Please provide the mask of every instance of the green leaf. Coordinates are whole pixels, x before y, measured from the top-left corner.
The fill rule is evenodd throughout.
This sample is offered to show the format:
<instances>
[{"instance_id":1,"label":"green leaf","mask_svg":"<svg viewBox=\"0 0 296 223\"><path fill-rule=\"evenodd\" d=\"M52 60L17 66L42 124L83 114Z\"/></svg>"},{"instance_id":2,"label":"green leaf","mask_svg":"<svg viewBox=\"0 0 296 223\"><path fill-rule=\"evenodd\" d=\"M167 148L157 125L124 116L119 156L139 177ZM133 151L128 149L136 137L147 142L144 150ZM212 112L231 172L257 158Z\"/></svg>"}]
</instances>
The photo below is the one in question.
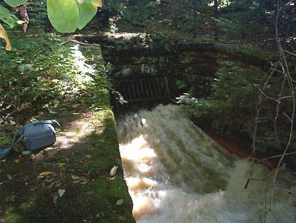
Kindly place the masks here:
<instances>
[{"instance_id":1,"label":"green leaf","mask_svg":"<svg viewBox=\"0 0 296 223\"><path fill-rule=\"evenodd\" d=\"M1 20L6 23L6 24L10 26L10 28L13 28L14 24L18 21L17 17L11 13L10 12L9 10L4 7L0 5L0 20Z\"/></svg>"},{"instance_id":2,"label":"green leaf","mask_svg":"<svg viewBox=\"0 0 296 223\"><path fill-rule=\"evenodd\" d=\"M123 204L124 203L124 199L120 199L118 200L117 200L116 204L119 206Z\"/></svg>"},{"instance_id":3,"label":"green leaf","mask_svg":"<svg viewBox=\"0 0 296 223\"><path fill-rule=\"evenodd\" d=\"M17 7L21 5L25 5L23 4L27 3L28 0L4 0L9 6L13 7Z\"/></svg>"},{"instance_id":4,"label":"green leaf","mask_svg":"<svg viewBox=\"0 0 296 223\"><path fill-rule=\"evenodd\" d=\"M59 188L58 193L61 198L64 194L66 190L64 189L60 189Z\"/></svg>"},{"instance_id":5,"label":"green leaf","mask_svg":"<svg viewBox=\"0 0 296 223\"><path fill-rule=\"evenodd\" d=\"M80 23L79 9L75 0L47 0L47 7L48 17L51 23L56 30L62 33L70 33L75 32L75 31L78 27Z\"/></svg>"},{"instance_id":6,"label":"green leaf","mask_svg":"<svg viewBox=\"0 0 296 223\"><path fill-rule=\"evenodd\" d=\"M22 154L25 155L30 155L31 153L31 151L22 151Z\"/></svg>"},{"instance_id":7,"label":"green leaf","mask_svg":"<svg viewBox=\"0 0 296 223\"><path fill-rule=\"evenodd\" d=\"M87 23L91 21L94 16L96 15L97 11L97 7L90 3L82 3L84 4L77 3L79 10L79 22L78 27L80 30L85 27Z\"/></svg>"}]
</instances>

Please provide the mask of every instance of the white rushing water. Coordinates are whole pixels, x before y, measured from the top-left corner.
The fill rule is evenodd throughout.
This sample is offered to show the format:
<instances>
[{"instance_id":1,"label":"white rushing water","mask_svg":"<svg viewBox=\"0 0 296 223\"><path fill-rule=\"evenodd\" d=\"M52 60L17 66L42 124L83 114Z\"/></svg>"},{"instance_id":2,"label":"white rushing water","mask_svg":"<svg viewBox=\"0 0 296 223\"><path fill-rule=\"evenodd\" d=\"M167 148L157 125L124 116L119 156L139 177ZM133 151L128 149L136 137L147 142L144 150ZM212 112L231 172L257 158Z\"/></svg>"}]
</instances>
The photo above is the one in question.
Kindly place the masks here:
<instances>
[{"instance_id":1,"label":"white rushing water","mask_svg":"<svg viewBox=\"0 0 296 223\"><path fill-rule=\"evenodd\" d=\"M178 107L174 105L160 105L151 111L143 110L135 114L129 115L118 121L118 136L120 144L120 150L125 177L134 206L133 213L137 223L210 223L218 222L223 223L287 222L296 223L296 176L283 169L280 171L280 175L275 192L275 197L271 211L268 211L270 198L270 187L268 181L272 180L274 173L263 166L257 164L253 173L253 178L259 179L250 182L248 188L244 189L252 165L246 160L238 160L235 156L231 155L217 144L184 116Z\"/></svg>"}]
</instances>

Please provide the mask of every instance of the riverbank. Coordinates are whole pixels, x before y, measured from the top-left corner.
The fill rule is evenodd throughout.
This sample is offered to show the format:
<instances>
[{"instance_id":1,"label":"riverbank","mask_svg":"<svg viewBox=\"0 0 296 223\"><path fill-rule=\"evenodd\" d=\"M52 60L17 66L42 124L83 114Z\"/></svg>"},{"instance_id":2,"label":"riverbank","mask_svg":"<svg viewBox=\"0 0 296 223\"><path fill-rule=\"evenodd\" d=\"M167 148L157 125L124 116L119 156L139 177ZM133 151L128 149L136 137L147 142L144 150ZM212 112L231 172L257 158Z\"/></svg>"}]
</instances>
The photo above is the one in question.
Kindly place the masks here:
<instances>
[{"instance_id":1,"label":"riverbank","mask_svg":"<svg viewBox=\"0 0 296 223\"><path fill-rule=\"evenodd\" d=\"M40 120L55 119L60 122L62 129L57 134L57 142L52 146L43 150L37 154L30 154L24 151L24 146L20 143L15 147L16 151L12 152L6 159L0 161L0 223L25 223L54 222L63 223L100 222L104 223L135 222L132 213L133 205L123 176L113 113L110 107L109 88L99 45L82 46L71 44L63 43L63 47L69 47L68 51L74 59L75 64L70 64L68 68L71 75L75 72L74 78L65 83L63 78L69 74L64 71L50 76L52 70L57 64L47 70L47 85L53 83L53 87L61 88L70 84L73 90L66 99L60 100L55 97L53 103L38 101L39 104L48 103L48 110L39 108L39 110L28 109L32 112L19 111L13 113L12 119L4 119L1 132L11 136L13 129L34 120ZM77 86L69 81L74 80L76 84L83 76L84 84ZM11 140L7 140L7 144L3 145L3 149L9 145ZM27 102L28 107L37 102ZM114 173L114 167L119 168ZM26 53L22 56L26 59ZM88 73L84 73L88 67ZM55 62L61 63L59 59ZM110 173L113 168L112 177ZM82 70L77 66L82 66Z\"/></svg>"}]
</instances>

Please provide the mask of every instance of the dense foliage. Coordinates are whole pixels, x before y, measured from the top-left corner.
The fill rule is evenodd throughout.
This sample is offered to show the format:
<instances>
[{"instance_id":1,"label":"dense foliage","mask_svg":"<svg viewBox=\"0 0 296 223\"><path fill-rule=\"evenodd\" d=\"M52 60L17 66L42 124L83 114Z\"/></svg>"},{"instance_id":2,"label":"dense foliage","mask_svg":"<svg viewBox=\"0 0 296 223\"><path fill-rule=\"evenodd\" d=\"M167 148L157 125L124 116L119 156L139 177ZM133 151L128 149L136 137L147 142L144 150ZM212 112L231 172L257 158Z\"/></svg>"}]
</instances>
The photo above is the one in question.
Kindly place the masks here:
<instances>
[{"instance_id":1,"label":"dense foliage","mask_svg":"<svg viewBox=\"0 0 296 223\"><path fill-rule=\"evenodd\" d=\"M37 37L25 37L20 38L21 32L11 34L14 47L11 52L0 51L0 96L0 116L1 129L2 133L0 145L7 146L12 138L5 135L4 128L13 128L12 132L21 124L25 123L29 117L33 116L39 113L44 113L55 114L57 108L61 108L67 102L75 104L75 100L87 95L90 103L95 110L97 103L100 103L100 97L102 93L102 89L109 89L109 82L103 82L108 78L101 78L102 75L106 75L107 66L101 64L87 65L85 57L81 53L78 45L73 44L60 40L57 36L53 35L41 34L42 30Z\"/></svg>"},{"instance_id":2,"label":"dense foliage","mask_svg":"<svg viewBox=\"0 0 296 223\"><path fill-rule=\"evenodd\" d=\"M129 30L129 24L132 24L134 30L145 27L145 33L154 33L160 31L180 32L184 36L198 37L205 36L214 39L216 34L219 40L229 42L246 42L266 47L275 47L274 37L275 33L274 25L276 17L277 0L256 0L252 1L244 0L218 0L214 1L210 0L164 0L160 1L150 0L135 1L115 0L113 1L107 1L103 9L110 11L110 16L114 16L121 21L118 24L119 30L124 31ZM278 25L281 38L285 39L285 45L291 47L295 46L296 8L295 3L291 0L280 1L279 16L279 23Z\"/></svg>"},{"instance_id":3,"label":"dense foliage","mask_svg":"<svg viewBox=\"0 0 296 223\"><path fill-rule=\"evenodd\" d=\"M279 58L277 51L275 24L278 10L278 36L284 49L292 53L287 56L292 77L295 77L295 58L293 54L295 49L296 33L296 6L293 0L280 0L278 5L278 0L214 0L144 0L138 1L114 0L105 2L100 15L105 15L110 25L110 31L144 32L148 40L155 45L163 45L167 53L174 52L175 45L201 41L206 42L218 41L228 43L243 43L253 46L268 48L274 55L266 60L270 60L270 64L278 64ZM191 114L212 128L217 134L227 137L235 133L251 141L259 92L270 72L269 68L264 67L258 68L247 58L238 60L231 60L227 58L223 58L218 62L215 77L208 77L207 86L197 87L204 90L203 94L194 91L195 86L190 86L194 81L191 76L185 75L174 84L181 89L190 89L189 93L179 97L179 103L191 103ZM39 39L31 38L31 40L25 39L25 43L15 42L17 50L10 54L1 54L1 94L5 93L0 102L3 108L1 112L7 112L21 109L25 101L37 107L37 101L50 102L49 107L53 106L67 94L67 88L75 86L74 76L78 73L69 64L64 56L63 45L51 45L51 41L43 42ZM83 1L67 0L63 1L49 0L47 2L49 20L58 31L72 32L85 26L96 15L98 1ZM260 141L257 149L265 151L270 147L277 149L287 140L287 121L282 114L278 120L280 140L274 141L272 123L262 125L259 131ZM286 84L282 89L282 72L278 70L271 78L270 85L265 94L274 99L283 88L283 95L288 95L288 88ZM46 88L48 72L51 76L60 73L72 73L70 82L66 77L65 86L49 83ZM262 113L264 117L274 117L277 110L277 102L270 100L264 100ZM0 4L0 19L12 27L18 18ZM291 100L284 100L280 107L280 113L290 109ZM34 15L31 22L36 25L45 21L44 17ZM6 0L5 2L14 7L27 2L23 0L18 1ZM65 64L52 68L52 64L56 64L60 59ZM62 5L69 1L72 6L67 8ZM72 16L60 18L63 13ZM30 9L29 14L34 11L35 6ZM151 43L143 41L143 45ZM98 24L92 24L95 29ZM281 70L277 65L276 69Z\"/></svg>"}]
</instances>

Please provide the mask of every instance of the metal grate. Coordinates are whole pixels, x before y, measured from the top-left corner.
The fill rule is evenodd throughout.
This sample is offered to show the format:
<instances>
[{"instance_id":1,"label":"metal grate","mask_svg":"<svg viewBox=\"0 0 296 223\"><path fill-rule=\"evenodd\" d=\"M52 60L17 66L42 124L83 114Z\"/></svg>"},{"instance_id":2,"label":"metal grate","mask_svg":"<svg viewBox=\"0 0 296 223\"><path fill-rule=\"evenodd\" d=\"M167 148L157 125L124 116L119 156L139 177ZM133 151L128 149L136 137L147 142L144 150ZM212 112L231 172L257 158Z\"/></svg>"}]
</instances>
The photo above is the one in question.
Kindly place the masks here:
<instances>
[{"instance_id":1,"label":"metal grate","mask_svg":"<svg viewBox=\"0 0 296 223\"><path fill-rule=\"evenodd\" d=\"M131 78L115 78L112 80L114 89L120 93L126 101L130 104L138 104L147 102L151 103L158 102L156 103L167 102L170 98L170 92L168 82L166 76L158 76L156 77L151 77L141 78L137 77ZM115 99L115 105L117 109L120 104L118 99Z\"/></svg>"}]
</instances>

